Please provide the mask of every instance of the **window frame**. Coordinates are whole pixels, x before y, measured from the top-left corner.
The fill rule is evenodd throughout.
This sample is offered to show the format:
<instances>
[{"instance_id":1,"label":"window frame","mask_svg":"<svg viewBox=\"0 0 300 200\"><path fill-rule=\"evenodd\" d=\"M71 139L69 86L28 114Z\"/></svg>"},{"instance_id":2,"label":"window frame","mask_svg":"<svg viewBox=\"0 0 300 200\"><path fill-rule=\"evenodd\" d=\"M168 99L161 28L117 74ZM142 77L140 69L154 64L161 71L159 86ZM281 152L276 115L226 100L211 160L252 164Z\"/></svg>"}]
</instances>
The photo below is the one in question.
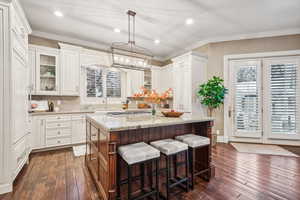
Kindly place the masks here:
<instances>
[{"instance_id":1,"label":"window frame","mask_svg":"<svg viewBox=\"0 0 300 200\"><path fill-rule=\"evenodd\" d=\"M82 67L81 70L81 76L80 81L81 81L80 98L81 104L105 104L107 99L107 104L120 104L125 101L126 97L126 72L120 70L121 76L121 97L107 97L106 99L107 91L106 84L107 74L108 70L109 72L109 67L108 67L95 64L94 65L90 65ZM87 68L96 69L102 68L103 72L102 74L103 78L102 82L103 86L103 97L88 97L87 94Z\"/></svg>"}]
</instances>

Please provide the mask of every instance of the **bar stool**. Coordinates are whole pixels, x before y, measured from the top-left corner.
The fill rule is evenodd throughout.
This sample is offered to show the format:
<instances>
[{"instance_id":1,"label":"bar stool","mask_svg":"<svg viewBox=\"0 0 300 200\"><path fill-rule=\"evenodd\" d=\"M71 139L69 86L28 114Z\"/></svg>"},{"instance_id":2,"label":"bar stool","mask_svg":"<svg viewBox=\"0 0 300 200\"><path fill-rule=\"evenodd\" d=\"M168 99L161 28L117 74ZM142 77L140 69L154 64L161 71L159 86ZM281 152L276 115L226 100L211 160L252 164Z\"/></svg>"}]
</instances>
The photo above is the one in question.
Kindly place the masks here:
<instances>
[{"instance_id":1,"label":"bar stool","mask_svg":"<svg viewBox=\"0 0 300 200\"><path fill-rule=\"evenodd\" d=\"M191 188L194 189L194 177L205 173L209 171L210 170L210 166L209 166L206 168L196 172L195 168L195 164L194 159L195 161L195 155L196 149L211 145L210 144L210 139L207 137L200 136L193 134L185 134L187 135L183 135L175 137L175 139L184 143L188 145L189 147L190 164L191 182Z\"/></svg>"},{"instance_id":2,"label":"bar stool","mask_svg":"<svg viewBox=\"0 0 300 200\"><path fill-rule=\"evenodd\" d=\"M184 143L171 139L163 139L165 140L160 140L152 142L150 144L159 150L166 159L166 196L160 195L165 199L169 200L170 193L170 189L176 186L180 186L184 188L187 193L189 189L189 181L188 174L189 164L188 159L188 145ZM184 153L185 155L185 177L177 177L177 166L175 162L174 168L175 174L175 178L172 178L170 162L172 157L176 157L179 153ZM181 186L184 185L185 187Z\"/></svg>"},{"instance_id":3,"label":"bar stool","mask_svg":"<svg viewBox=\"0 0 300 200\"><path fill-rule=\"evenodd\" d=\"M155 195L157 200L159 197L159 175L158 177L159 164L160 152L156 149L149 145L143 142L139 142L141 143L137 143L121 146L118 148L117 171L117 199L121 198L120 188L122 184L128 184L128 200L132 200L143 199L150 196ZM155 162L156 168L155 170L156 182L155 188L154 189L151 184L150 191L144 191L144 166L148 163L152 165L153 162ZM132 186L132 181L138 178L142 179L141 180L141 188L142 194L138 196L133 198L131 190ZM120 167L121 159L126 162L127 168L128 176L126 180L121 180L121 171ZM140 176L136 177L132 177L132 167L137 164L140 165ZM150 175L152 176L152 170Z\"/></svg>"}]
</instances>

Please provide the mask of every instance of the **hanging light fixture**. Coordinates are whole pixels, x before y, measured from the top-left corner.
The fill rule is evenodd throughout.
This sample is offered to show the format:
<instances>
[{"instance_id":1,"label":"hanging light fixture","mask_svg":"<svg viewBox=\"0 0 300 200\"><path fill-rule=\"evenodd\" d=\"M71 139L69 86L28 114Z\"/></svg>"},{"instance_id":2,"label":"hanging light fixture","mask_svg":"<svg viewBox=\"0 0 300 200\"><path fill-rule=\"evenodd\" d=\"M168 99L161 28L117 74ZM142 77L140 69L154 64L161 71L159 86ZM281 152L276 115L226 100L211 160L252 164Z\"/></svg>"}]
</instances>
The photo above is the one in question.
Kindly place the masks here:
<instances>
[{"instance_id":1,"label":"hanging light fixture","mask_svg":"<svg viewBox=\"0 0 300 200\"><path fill-rule=\"evenodd\" d=\"M112 43L111 47L112 57L112 67L119 68L129 69L140 70L144 71L145 70L149 70L149 64L153 57L152 53L146 49L137 45L136 46L135 37L135 18L136 12L129 10L127 11L128 19L128 41L127 43L121 42L116 42Z\"/></svg>"}]
</instances>

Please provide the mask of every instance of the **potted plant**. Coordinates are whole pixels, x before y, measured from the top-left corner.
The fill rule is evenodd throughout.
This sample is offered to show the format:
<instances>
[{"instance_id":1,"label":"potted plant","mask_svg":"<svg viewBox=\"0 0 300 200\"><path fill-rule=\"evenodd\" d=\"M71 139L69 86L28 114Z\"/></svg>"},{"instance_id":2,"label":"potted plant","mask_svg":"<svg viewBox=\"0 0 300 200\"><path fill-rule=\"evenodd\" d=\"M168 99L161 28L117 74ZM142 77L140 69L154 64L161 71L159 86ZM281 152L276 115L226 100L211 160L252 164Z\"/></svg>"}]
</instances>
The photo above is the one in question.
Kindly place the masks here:
<instances>
[{"instance_id":1,"label":"potted plant","mask_svg":"<svg viewBox=\"0 0 300 200\"><path fill-rule=\"evenodd\" d=\"M211 118L214 109L219 108L224 102L225 94L227 93L227 89L225 88L223 84L224 80L222 78L214 76L213 78L207 81L207 83L201 84L199 87L198 96L200 97L201 103L202 104L208 107L208 114Z\"/></svg>"}]
</instances>

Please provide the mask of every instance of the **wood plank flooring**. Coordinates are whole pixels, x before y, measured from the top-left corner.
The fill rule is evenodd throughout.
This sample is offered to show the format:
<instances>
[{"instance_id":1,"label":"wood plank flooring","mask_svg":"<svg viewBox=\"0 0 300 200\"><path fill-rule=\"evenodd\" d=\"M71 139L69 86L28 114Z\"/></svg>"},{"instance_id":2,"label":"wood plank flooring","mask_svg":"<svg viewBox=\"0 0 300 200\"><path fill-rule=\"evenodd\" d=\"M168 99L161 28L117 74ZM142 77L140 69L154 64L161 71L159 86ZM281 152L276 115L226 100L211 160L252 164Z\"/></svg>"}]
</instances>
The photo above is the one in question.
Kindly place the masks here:
<instances>
[{"instance_id":1,"label":"wood plank flooring","mask_svg":"<svg viewBox=\"0 0 300 200\"><path fill-rule=\"evenodd\" d=\"M239 153L230 144L218 144L213 150L213 162L216 167L216 177L209 182L202 181L201 179L197 179L197 185L193 191L175 197L174 199L196 200L201 199L206 199L229 200L233 199L246 200L259 200L280 199L300 200L300 158ZM50 200L54 199L59 200L95 200L99 199L96 189L93 184L90 176L84 164L84 157L74 157L71 149L32 154L30 164L26 166L15 182L13 193L0 196L0 200Z\"/></svg>"}]
</instances>

